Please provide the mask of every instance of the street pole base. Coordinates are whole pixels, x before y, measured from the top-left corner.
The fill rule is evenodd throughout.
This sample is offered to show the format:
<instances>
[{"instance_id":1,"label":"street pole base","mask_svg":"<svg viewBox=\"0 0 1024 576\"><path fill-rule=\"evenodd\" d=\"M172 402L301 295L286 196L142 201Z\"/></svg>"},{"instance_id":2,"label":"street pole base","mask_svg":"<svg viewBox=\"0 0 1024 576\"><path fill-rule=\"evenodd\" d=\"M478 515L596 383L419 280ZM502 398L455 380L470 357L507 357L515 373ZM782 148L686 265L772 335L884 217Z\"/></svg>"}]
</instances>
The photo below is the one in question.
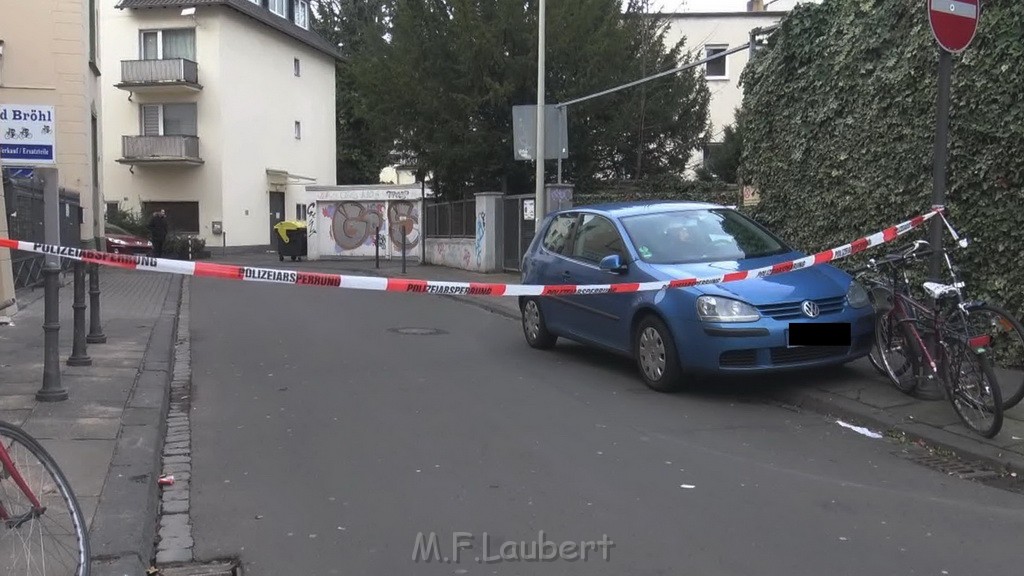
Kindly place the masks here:
<instances>
[{"instance_id":1,"label":"street pole base","mask_svg":"<svg viewBox=\"0 0 1024 576\"><path fill-rule=\"evenodd\" d=\"M69 396L67 389L59 389L57 390L41 390L36 393L35 397L37 401L44 402L54 402L67 400Z\"/></svg>"},{"instance_id":2,"label":"street pole base","mask_svg":"<svg viewBox=\"0 0 1024 576\"><path fill-rule=\"evenodd\" d=\"M913 390L913 397L920 400L931 401L937 401L946 400L946 395L936 382L929 380L922 379Z\"/></svg>"},{"instance_id":3,"label":"street pole base","mask_svg":"<svg viewBox=\"0 0 1024 576\"><path fill-rule=\"evenodd\" d=\"M91 357L87 356L78 356L80 357L70 356L66 362L68 366L92 366L92 361Z\"/></svg>"},{"instance_id":4,"label":"street pole base","mask_svg":"<svg viewBox=\"0 0 1024 576\"><path fill-rule=\"evenodd\" d=\"M107 337L103 333L99 334L91 334L86 337L87 343L94 344L101 344L107 342Z\"/></svg>"}]
</instances>

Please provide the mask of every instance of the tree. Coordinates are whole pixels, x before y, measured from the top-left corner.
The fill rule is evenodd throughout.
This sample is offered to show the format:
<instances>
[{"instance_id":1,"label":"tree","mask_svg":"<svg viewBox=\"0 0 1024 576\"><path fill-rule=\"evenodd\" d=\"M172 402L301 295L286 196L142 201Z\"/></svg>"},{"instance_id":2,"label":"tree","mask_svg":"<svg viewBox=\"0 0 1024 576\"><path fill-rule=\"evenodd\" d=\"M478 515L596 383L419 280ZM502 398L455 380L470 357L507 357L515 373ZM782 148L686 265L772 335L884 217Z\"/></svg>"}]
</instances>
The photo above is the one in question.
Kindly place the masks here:
<instances>
[{"instance_id":1,"label":"tree","mask_svg":"<svg viewBox=\"0 0 1024 576\"><path fill-rule=\"evenodd\" d=\"M739 124L732 126L726 126L723 130L723 138L721 142L716 144L707 161L707 170L714 176L724 182L732 184L737 183L742 152L743 140Z\"/></svg>"},{"instance_id":2,"label":"tree","mask_svg":"<svg viewBox=\"0 0 1024 576\"><path fill-rule=\"evenodd\" d=\"M369 140L390 143L398 161L414 164L434 175L434 189L455 195L481 190L532 191L534 165L513 159L512 106L536 103L537 11L536 0L375 0L376 11L353 27L337 26L358 37L347 66L352 116ZM701 73L690 70L569 108L570 157L563 171L582 191L603 180L681 171L706 128L709 94ZM579 0L548 3L546 102L562 102L632 81L690 60L682 51L683 43L665 47L665 22L658 16L643 13L644 1L630 0L623 13L620 0Z\"/></svg>"},{"instance_id":3,"label":"tree","mask_svg":"<svg viewBox=\"0 0 1024 576\"><path fill-rule=\"evenodd\" d=\"M382 168L389 164L393 141L387 132L375 129L359 109L361 98L356 90L355 67L370 53L384 44L383 31L391 2L384 0L312 0L311 28L338 48L343 58L336 66L336 99L337 183L343 184L376 183Z\"/></svg>"}]
</instances>

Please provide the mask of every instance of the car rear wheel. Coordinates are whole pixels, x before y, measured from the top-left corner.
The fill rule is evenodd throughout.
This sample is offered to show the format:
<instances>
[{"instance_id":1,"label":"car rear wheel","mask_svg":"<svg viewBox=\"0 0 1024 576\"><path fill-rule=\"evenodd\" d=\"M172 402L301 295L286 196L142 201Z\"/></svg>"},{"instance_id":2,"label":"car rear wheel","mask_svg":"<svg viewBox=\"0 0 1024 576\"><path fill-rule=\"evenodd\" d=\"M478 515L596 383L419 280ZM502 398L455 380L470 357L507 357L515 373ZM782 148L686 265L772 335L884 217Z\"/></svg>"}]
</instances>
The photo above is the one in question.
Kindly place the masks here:
<instances>
[{"instance_id":1,"label":"car rear wheel","mask_svg":"<svg viewBox=\"0 0 1024 576\"><path fill-rule=\"evenodd\" d=\"M525 338L531 347L539 349L549 349L553 347L557 340L557 336L551 333L547 330L544 318L537 300L533 299L527 299L524 303L522 309L522 320Z\"/></svg>"},{"instance_id":2,"label":"car rear wheel","mask_svg":"<svg viewBox=\"0 0 1024 576\"><path fill-rule=\"evenodd\" d=\"M640 373L646 385L654 390L661 392L672 392L681 388L681 368L674 341L666 325L657 316L648 316L639 323L634 339L634 353Z\"/></svg>"}]
</instances>

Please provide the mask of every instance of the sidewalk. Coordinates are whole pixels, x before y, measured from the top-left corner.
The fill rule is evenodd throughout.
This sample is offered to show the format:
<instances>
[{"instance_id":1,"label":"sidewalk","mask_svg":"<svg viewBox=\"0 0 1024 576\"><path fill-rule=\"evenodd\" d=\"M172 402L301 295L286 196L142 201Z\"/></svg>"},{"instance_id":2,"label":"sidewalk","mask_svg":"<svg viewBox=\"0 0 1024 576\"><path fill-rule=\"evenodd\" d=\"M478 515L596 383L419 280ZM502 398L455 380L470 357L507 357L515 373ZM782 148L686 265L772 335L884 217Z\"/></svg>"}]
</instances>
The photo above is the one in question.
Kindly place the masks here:
<instances>
[{"instance_id":1,"label":"sidewalk","mask_svg":"<svg viewBox=\"0 0 1024 576\"><path fill-rule=\"evenodd\" d=\"M999 472L1012 471L1024 478L1024 402L1006 412L1000 433L993 439L985 439L973 433L962 424L948 401L921 401L901 393L871 366L866 358L843 368L813 372L814 378L808 378L804 372L777 376L763 390L780 403L832 416L879 431L954 452L964 459L979 461ZM438 266L407 263L406 275L402 275L400 261L381 261L379 270L372 261L350 261L278 262L275 254L229 255L225 261L254 266L402 278L460 282L521 283L518 274L482 274ZM520 319L517 297L506 297L422 295L426 297L454 298L516 320Z\"/></svg>"},{"instance_id":2,"label":"sidewalk","mask_svg":"<svg viewBox=\"0 0 1024 576\"><path fill-rule=\"evenodd\" d=\"M175 275L100 269L102 328L108 342L87 345L92 366L72 367L65 365L73 346L73 276L69 274L60 292L60 338L61 384L70 394L67 400L50 403L36 402L35 395L42 385L44 345L42 289L19 294L19 310L10 326L0 326L0 418L24 427L48 449L68 477L89 526L93 560L92 574L143 574L150 564L155 533L160 447L163 436L162 423L168 407L168 387L174 341L173 335L182 278Z\"/></svg>"}]
</instances>

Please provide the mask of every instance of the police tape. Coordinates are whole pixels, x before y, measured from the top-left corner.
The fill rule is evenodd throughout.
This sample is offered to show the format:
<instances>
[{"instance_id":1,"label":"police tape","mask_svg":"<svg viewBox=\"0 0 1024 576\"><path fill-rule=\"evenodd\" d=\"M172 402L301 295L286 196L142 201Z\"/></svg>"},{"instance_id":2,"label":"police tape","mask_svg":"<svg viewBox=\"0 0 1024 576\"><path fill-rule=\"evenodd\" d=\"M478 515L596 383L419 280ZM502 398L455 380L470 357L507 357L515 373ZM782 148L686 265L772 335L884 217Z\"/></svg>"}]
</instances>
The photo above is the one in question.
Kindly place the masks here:
<instances>
[{"instance_id":1,"label":"police tape","mask_svg":"<svg viewBox=\"0 0 1024 576\"><path fill-rule=\"evenodd\" d=\"M733 282L776 275L835 261L891 241L918 227L940 212L942 207L842 246L797 259L751 270L730 272L717 276L686 278L652 282L585 285L532 285L437 281L378 277L356 276L264 268L119 254L0 238L0 247L54 256L119 268L235 280L362 290L451 295L488 296L556 296L643 292Z\"/></svg>"}]
</instances>

